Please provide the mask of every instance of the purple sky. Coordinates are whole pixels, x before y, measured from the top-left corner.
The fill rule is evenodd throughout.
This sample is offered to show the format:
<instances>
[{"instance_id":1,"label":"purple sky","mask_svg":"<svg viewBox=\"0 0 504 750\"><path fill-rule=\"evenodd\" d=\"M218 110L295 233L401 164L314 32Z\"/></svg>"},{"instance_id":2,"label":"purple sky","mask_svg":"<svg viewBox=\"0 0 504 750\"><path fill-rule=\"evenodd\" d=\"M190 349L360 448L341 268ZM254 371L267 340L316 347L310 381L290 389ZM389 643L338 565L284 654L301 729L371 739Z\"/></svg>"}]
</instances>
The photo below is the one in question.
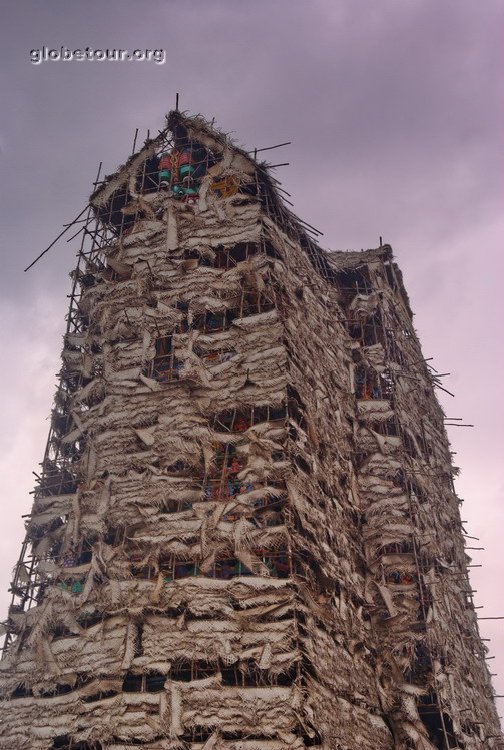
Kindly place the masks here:
<instances>
[{"instance_id":1,"label":"purple sky","mask_svg":"<svg viewBox=\"0 0 504 750\"><path fill-rule=\"evenodd\" d=\"M4 510L1 529L0 613L6 613L8 580L22 541L21 514L29 512L33 475L42 459L59 357L75 247L62 241L26 275L22 270L84 206L100 159L109 174L130 154L135 127L140 129L140 140L163 126L163 115L173 107L177 90L181 95L181 108L210 118L249 149L291 140L293 145L270 153L274 162L291 162L276 171L293 198L296 213L323 231L322 246L333 249L376 248L380 236L392 245L404 274L424 352L440 372L452 372L444 381L456 398L442 398L448 417L461 417L476 428L451 428L449 434L462 473L457 485L468 533L481 539L469 545L486 549L473 555L472 581L480 617L504 615L502 533L504 514L502 375L502 298L504 218L502 214L502 61L500 52L504 10L501 0L281 0L100 1L24 0L4 5L0 77L3 102L0 128L2 239L0 314L3 358L0 469L3 479ZM166 63L89 61L29 63L29 51L42 46L80 48L166 49ZM481 621L481 632L488 638L496 692L504 694L504 621Z\"/></svg>"}]
</instances>

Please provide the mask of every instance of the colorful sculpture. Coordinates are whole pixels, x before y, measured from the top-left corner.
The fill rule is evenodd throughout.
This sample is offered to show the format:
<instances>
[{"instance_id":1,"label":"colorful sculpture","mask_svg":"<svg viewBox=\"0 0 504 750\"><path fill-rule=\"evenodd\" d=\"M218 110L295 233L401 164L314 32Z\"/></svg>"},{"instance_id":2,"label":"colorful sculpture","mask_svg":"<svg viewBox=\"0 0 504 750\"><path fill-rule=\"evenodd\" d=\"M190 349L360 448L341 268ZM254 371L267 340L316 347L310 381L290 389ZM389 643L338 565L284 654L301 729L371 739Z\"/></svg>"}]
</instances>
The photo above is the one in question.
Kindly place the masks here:
<instances>
[{"instance_id":1,"label":"colorful sculpture","mask_svg":"<svg viewBox=\"0 0 504 750\"><path fill-rule=\"evenodd\" d=\"M181 150L173 149L170 153L166 152L161 155L158 168L159 184L160 188L171 188L173 197L179 199L187 201L196 200L199 192L200 183L195 177L197 167L195 163L193 151L188 148Z\"/></svg>"}]
</instances>

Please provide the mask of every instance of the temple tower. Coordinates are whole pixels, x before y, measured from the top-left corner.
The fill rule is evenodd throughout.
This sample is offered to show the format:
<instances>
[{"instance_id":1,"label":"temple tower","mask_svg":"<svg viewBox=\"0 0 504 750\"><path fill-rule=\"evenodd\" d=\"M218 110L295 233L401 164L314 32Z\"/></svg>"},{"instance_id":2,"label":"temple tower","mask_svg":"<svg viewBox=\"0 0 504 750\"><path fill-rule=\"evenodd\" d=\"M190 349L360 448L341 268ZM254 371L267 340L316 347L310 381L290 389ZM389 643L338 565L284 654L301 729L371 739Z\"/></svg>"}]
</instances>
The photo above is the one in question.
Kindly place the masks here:
<instances>
[{"instance_id":1,"label":"temple tower","mask_svg":"<svg viewBox=\"0 0 504 750\"><path fill-rule=\"evenodd\" d=\"M2 705L1 750L282 750L317 746L325 750L497 750L504 747L474 610L444 414L434 395L435 377L423 358L401 276L388 245L359 253L324 252L307 227L285 207L269 169L201 119L172 112L163 131L96 187L91 199L75 272L60 375L46 452L14 579L0 678Z\"/></svg>"}]
</instances>

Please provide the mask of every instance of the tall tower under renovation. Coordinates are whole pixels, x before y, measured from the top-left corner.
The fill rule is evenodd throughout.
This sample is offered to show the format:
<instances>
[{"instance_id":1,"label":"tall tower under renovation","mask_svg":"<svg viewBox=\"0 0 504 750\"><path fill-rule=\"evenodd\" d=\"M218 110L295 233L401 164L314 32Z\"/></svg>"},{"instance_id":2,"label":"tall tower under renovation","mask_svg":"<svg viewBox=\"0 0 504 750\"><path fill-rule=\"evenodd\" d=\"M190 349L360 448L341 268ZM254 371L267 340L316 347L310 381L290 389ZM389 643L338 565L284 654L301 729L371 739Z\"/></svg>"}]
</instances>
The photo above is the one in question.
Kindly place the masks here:
<instances>
[{"instance_id":1,"label":"tall tower under renovation","mask_svg":"<svg viewBox=\"0 0 504 750\"><path fill-rule=\"evenodd\" d=\"M422 356L402 278L388 245L362 252L325 252L314 241L311 230L285 207L269 169L201 119L175 112L169 115L166 129L150 140L113 175L96 184L83 229L49 437L19 562L15 570L0 677L1 696L0 746L1 750L282 750L315 746L327 750L475 750L504 748L474 608L444 415L434 395L435 377Z\"/></svg>"}]
</instances>

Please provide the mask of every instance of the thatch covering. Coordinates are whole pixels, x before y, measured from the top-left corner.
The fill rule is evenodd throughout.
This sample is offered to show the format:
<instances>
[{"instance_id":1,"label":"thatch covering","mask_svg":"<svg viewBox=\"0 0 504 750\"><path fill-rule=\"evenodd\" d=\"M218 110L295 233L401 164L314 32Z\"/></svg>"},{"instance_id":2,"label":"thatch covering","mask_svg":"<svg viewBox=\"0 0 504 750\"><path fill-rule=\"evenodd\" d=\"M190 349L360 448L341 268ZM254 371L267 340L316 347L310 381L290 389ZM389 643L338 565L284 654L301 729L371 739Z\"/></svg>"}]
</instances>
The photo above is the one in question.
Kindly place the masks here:
<instances>
[{"instance_id":1,"label":"thatch covering","mask_svg":"<svg viewBox=\"0 0 504 750\"><path fill-rule=\"evenodd\" d=\"M471 600L449 447L431 373L422 357L404 287L389 245L361 253L324 253L282 202L268 170L199 118L170 113L166 129L99 186L91 198L98 227L78 269L50 440L26 535L34 557L23 556L16 574L17 605L10 610L8 649L0 667L2 697L1 750L180 750L281 750L315 745L328 750L428 750L448 746L475 750L502 747L490 684ZM181 200L165 189L146 188L146 165L155 164L160 151L184 142L206 155L206 169L191 200Z\"/></svg>"}]
</instances>

